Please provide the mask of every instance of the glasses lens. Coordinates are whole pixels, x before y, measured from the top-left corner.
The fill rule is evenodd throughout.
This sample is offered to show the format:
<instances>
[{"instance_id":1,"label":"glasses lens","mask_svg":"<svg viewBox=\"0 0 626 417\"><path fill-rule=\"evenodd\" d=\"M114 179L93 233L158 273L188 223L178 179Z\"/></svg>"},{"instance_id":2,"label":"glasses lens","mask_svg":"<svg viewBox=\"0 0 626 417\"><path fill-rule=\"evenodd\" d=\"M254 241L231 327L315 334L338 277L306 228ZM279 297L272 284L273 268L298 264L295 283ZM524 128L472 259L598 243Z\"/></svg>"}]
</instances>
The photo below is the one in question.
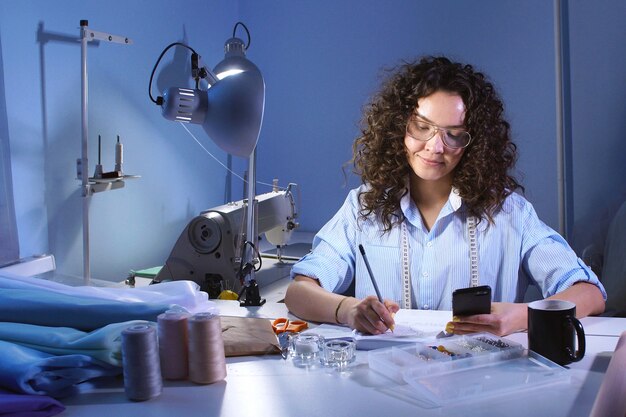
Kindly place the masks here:
<instances>
[{"instance_id":1,"label":"glasses lens","mask_svg":"<svg viewBox=\"0 0 626 417\"><path fill-rule=\"evenodd\" d=\"M443 129L436 126L417 119L411 119L407 125L407 133L414 138L421 141L428 141L440 130L444 131L443 139L445 145L451 148L461 148L465 147L469 144L471 137L467 131L460 129Z\"/></svg>"},{"instance_id":2,"label":"glasses lens","mask_svg":"<svg viewBox=\"0 0 626 417\"><path fill-rule=\"evenodd\" d=\"M444 141L446 145L452 148L463 148L469 144L471 138L468 132L460 130L447 130L444 137Z\"/></svg>"},{"instance_id":3,"label":"glasses lens","mask_svg":"<svg viewBox=\"0 0 626 417\"><path fill-rule=\"evenodd\" d=\"M413 137L421 141L427 141L435 135L436 131L435 127L427 123L417 120L410 120L407 126L407 132Z\"/></svg>"}]
</instances>

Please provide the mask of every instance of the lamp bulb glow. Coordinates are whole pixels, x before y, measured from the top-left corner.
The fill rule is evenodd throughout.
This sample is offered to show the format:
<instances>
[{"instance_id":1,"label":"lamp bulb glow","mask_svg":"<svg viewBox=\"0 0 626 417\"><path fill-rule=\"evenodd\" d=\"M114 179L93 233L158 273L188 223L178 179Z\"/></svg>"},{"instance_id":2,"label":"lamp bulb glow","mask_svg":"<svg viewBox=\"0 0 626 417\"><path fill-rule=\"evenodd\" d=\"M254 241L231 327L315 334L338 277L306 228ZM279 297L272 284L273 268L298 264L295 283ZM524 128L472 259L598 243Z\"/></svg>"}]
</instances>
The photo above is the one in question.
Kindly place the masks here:
<instances>
[{"instance_id":1,"label":"lamp bulb glow","mask_svg":"<svg viewBox=\"0 0 626 417\"><path fill-rule=\"evenodd\" d=\"M231 69L222 72L216 75L219 81L227 77L238 74L243 72L243 70L241 69Z\"/></svg>"}]
</instances>

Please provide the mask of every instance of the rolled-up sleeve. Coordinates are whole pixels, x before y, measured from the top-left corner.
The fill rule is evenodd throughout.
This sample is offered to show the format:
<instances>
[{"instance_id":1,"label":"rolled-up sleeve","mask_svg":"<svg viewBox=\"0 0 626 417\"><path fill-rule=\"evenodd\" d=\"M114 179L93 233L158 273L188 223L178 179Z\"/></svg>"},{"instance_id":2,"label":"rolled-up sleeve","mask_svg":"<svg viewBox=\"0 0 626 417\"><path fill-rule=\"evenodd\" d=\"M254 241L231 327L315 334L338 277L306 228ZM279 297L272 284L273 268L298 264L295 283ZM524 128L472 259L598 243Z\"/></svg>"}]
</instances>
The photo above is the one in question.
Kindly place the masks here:
<instances>
[{"instance_id":1,"label":"rolled-up sleeve","mask_svg":"<svg viewBox=\"0 0 626 417\"><path fill-rule=\"evenodd\" d=\"M565 290L578 282L587 282L596 286L601 292L605 300L607 296L605 289L595 274L576 254L563 237L542 222L538 217L532 205L527 204L524 211L522 253L522 266L527 274L538 284L544 297L548 297Z\"/></svg>"},{"instance_id":2,"label":"rolled-up sleeve","mask_svg":"<svg viewBox=\"0 0 626 417\"><path fill-rule=\"evenodd\" d=\"M360 189L351 191L339 211L323 227L314 238L312 251L295 264L291 271L291 277L302 275L317 279L322 287L330 291L340 293L346 291L354 278L355 262L355 253L358 211L358 193Z\"/></svg>"}]
</instances>

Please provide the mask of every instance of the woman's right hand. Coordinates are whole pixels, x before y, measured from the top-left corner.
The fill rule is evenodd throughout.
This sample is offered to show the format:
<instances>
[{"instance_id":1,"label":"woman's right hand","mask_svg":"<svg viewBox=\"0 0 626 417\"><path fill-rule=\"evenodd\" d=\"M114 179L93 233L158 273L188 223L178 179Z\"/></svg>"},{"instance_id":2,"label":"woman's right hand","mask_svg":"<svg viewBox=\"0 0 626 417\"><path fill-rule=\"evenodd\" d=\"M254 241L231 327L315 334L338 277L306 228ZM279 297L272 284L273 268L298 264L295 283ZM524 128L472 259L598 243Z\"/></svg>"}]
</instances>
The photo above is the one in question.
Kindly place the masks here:
<instances>
[{"instance_id":1,"label":"woman's right hand","mask_svg":"<svg viewBox=\"0 0 626 417\"><path fill-rule=\"evenodd\" d=\"M352 298L346 301L339 312L338 317L340 318L340 322L348 325L352 328L363 333L373 334L373 335L385 333L389 329L393 329L395 322L393 316L399 309L399 305L392 301L386 300L382 303L374 296L369 296L362 300Z\"/></svg>"}]
</instances>

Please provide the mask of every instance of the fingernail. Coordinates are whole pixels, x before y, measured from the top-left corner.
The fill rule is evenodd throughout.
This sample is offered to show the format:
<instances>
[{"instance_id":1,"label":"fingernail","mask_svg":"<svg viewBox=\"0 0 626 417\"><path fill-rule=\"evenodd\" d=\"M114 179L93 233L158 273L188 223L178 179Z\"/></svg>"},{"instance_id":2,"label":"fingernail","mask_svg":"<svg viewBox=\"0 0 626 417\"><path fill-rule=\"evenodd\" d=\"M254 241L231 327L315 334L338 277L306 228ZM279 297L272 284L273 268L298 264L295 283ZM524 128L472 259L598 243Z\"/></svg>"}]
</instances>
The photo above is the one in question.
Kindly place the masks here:
<instances>
[{"instance_id":1,"label":"fingernail","mask_svg":"<svg viewBox=\"0 0 626 417\"><path fill-rule=\"evenodd\" d=\"M457 316L453 316L452 321L455 322L460 322L460 318Z\"/></svg>"},{"instance_id":2,"label":"fingernail","mask_svg":"<svg viewBox=\"0 0 626 417\"><path fill-rule=\"evenodd\" d=\"M448 322L445 328L446 333L453 333L454 328L454 324L450 322Z\"/></svg>"}]
</instances>

